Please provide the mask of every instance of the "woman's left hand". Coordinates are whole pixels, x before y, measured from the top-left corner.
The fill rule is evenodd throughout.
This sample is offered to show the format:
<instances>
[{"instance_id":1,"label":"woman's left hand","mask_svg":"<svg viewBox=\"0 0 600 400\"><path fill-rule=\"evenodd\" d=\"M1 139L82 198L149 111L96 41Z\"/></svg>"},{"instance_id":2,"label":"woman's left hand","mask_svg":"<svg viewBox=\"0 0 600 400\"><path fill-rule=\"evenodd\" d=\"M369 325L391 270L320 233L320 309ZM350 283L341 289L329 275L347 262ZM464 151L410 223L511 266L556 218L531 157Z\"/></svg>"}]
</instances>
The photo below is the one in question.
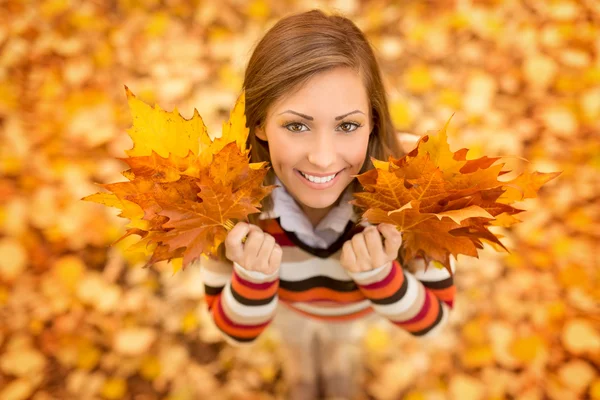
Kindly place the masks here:
<instances>
[{"instance_id":1,"label":"woman's left hand","mask_svg":"<svg viewBox=\"0 0 600 400\"><path fill-rule=\"evenodd\" d=\"M349 272L359 272L372 270L387 264L397 258L399 249L402 243L402 239L401 234L394 225L383 223L376 226L370 226L366 228L360 233L353 236L353 238L345 242L343 246L340 260L342 267ZM383 243L380 231L385 239Z\"/></svg>"}]
</instances>

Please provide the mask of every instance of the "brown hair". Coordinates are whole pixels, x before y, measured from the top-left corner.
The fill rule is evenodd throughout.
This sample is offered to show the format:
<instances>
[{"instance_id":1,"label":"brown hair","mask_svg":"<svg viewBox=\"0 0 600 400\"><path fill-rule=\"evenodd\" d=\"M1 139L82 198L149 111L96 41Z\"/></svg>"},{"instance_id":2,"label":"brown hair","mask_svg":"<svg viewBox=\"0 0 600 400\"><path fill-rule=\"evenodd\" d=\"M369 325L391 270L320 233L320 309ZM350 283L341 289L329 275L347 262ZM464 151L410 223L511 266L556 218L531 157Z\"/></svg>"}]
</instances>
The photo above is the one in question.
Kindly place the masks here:
<instances>
[{"instance_id":1,"label":"brown hair","mask_svg":"<svg viewBox=\"0 0 600 400\"><path fill-rule=\"evenodd\" d=\"M246 68L244 79L246 123L249 129L247 147L251 147L251 162L267 161L271 164L268 143L256 137L255 129L265 122L269 107L281 97L299 87L320 72L339 67L350 67L357 71L363 79L371 107L370 111L373 129L370 135L366 160L359 174L365 172L373 167L370 157L386 161L389 155L399 158L404 155L396 136L389 112L387 99L378 63L372 48L362 31L350 20L340 15L332 15L328 16L319 10L312 10L307 12L291 15L279 20L264 36L256 46ZM273 206L271 196L263 198L261 211L270 211ZM272 185L275 181L275 173L271 168L263 181L265 185ZM361 190L360 184L356 178L351 184L350 191L355 192ZM249 215L249 222L257 225L259 213ZM225 260L225 245L219 247L218 258ZM354 211L360 216L361 210L355 206Z\"/></svg>"},{"instance_id":2,"label":"brown hair","mask_svg":"<svg viewBox=\"0 0 600 400\"><path fill-rule=\"evenodd\" d=\"M243 86L245 93L245 110L249 132L247 143L251 148L251 162L271 161L267 142L261 140L255 136L255 128L264 123L270 106L278 99L301 85L320 72L337 67L351 67L362 76L370 103L373 129L370 136L366 160L360 172L365 172L373 167L370 157L387 161L389 154L399 158L404 154L397 140L389 112L387 99L378 63L372 48L362 31L351 20L339 15L328 16L318 9L292 15L279 20L263 37L256 46L246 68ZM269 195L262 202L262 211L272 210L272 201ZM273 185L275 177L274 172L271 168L265 178L265 185ZM352 192L361 190L359 182L355 179L352 184ZM248 216L251 223L257 223L259 213ZM355 207L355 212L360 215L360 210Z\"/></svg>"}]
</instances>

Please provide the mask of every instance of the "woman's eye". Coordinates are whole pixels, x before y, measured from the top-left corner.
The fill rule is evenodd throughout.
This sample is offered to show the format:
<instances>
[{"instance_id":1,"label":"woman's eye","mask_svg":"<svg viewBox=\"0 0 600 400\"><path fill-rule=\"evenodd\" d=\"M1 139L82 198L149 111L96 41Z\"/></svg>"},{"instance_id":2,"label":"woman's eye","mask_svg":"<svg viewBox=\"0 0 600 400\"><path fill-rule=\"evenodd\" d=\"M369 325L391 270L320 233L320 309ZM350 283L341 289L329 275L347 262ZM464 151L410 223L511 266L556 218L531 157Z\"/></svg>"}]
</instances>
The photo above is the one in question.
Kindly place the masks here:
<instances>
[{"instance_id":1,"label":"woman's eye","mask_svg":"<svg viewBox=\"0 0 600 400\"><path fill-rule=\"evenodd\" d=\"M340 126L344 132L351 132L357 129L361 126L355 123L347 122L340 124ZM347 128L344 128L345 127Z\"/></svg>"},{"instance_id":2,"label":"woman's eye","mask_svg":"<svg viewBox=\"0 0 600 400\"><path fill-rule=\"evenodd\" d=\"M301 128L305 125L304 124L298 123L290 123L286 125L284 127L293 132L302 132Z\"/></svg>"},{"instance_id":3,"label":"woman's eye","mask_svg":"<svg viewBox=\"0 0 600 400\"><path fill-rule=\"evenodd\" d=\"M285 128L292 132L304 132L309 130L304 124L296 122L292 122L284 125ZM342 131L347 133L352 132L362 126L360 124L352 122L346 122L339 125Z\"/></svg>"}]
</instances>

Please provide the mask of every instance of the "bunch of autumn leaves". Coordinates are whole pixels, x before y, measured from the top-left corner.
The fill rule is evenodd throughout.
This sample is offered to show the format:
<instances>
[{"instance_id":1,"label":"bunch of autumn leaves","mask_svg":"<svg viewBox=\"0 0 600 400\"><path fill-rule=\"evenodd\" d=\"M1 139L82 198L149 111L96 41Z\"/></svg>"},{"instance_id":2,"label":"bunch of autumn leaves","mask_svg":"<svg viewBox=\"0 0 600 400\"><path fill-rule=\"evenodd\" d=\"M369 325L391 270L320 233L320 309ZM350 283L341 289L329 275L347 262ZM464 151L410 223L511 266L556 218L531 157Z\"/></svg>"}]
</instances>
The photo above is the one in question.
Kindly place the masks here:
<instances>
[{"instance_id":1,"label":"bunch of autumn leaves","mask_svg":"<svg viewBox=\"0 0 600 400\"><path fill-rule=\"evenodd\" d=\"M99 185L113 193L95 193L83 199L122 209L119 216L130 220L126 227L126 232L118 241L135 233L141 240L126 250L151 255L146 265L167 259L184 268L199 257L217 254L217 250L237 221L247 220L248 214L260 212L261 200L277 186L263 186L264 178L269 168L266 162L250 163L246 140L249 132L246 126L244 92L240 95L219 138L211 139L199 114L194 109L194 116L187 121L176 110L167 113L158 106L151 107L135 97L126 86L126 92L134 124L128 131L135 146L126 152L129 157L123 159L131 168L122 173L128 181ZM437 133L423 136L412 151L400 159L390 157L388 161L371 159L375 168L357 177L365 191L355 194L352 203L365 210L362 218L373 224L392 223L403 233L402 259L408 261L416 257L424 257L426 262L436 261L450 271L449 256L461 254L477 257L477 251L486 242L498 250L507 250L496 235L489 230L490 226L508 227L520 221L514 215L522 211L509 204L535 196L540 187L561 173L524 172L513 180L499 181L499 177L509 172L501 170L505 164L495 162L501 157L466 160L468 148L452 153L447 142L446 126Z\"/></svg>"},{"instance_id":2,"label":"bunch of autumn leaves","mask_svg":"<svg viewBox=\"0 0 600 400\"><path fill-rule=\"evenodd\" d=\"M96 193L82 199L121 209L119 216L131 220L126 226L126 232L117 242L133 234L140 236L140 241L129 247L127 251L144 253L151 256L146 265L150 265L163 260L173 260L176 268L185 267L202 255L217 254L217 249L237 220L247 220L248 215L260 211L261 201L275 186L262 186L263 181L268 169L265 162L249 164L249 151L246 147L247 130L245 122L243 93L238 99L228 122L224 123L221 137L212 140L197 110L189 121L185 119L176 111L166 112L157 106L153 108L136 98L126 86L126 92L134 124L128 131L134 143L134 147L126 152L129 157L121 159L131 167L122 173L129 181L99 185L113 193Z\"/></svg>"}]
</instances>

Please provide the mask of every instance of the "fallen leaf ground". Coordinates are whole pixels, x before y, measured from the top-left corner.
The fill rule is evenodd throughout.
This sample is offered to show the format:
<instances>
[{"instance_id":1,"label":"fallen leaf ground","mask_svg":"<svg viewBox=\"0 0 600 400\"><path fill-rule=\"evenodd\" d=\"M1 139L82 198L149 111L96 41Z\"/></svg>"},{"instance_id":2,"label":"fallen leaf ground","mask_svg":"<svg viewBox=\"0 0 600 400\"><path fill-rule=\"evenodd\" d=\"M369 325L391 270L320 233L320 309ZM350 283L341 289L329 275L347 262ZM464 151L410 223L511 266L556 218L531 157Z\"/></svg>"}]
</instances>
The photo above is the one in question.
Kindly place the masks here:
<instances>
[{"instance_id":1,"label":"fallen leaf ground","mask_svg":"<svg viewBox=\"0 0 600 400\"><path fill-rule=\"evenodd\" d=\"M188 119L198 108L211 132L218 132L241 88L244 66L256 40L283 14L308 8L304 2L264 1L140 1L77 2L64 0L10 1L0 3L0 382L0 399L285 399L286 383L281 374L281 337L268 330L253 349L235 349L225 344L207 316L197 267L173 276L167 263L143 270L144 259L122 256L119 249L106 246L122 234L124 222L112 209L78 200L98 190L94 183L119 182L124 165L116 159L132 146L126 130L131 124L122 85L130 87L141 99L170 111L176 106ZM468 146L475 156L517 155L531 160L531 168L542 172L563 171L562 175L540 190L539 198L523 202L525 222L499 232L511 253L497 253L488 247L478 259L460 259L456 280L458 295L448 329L436 339L418 340L384 326L372 326L363 343L369 373L362 398L423 400L462 399L600 399L600 283L598 246L600 233L600 4L595 1L451 1L363 2L349 0L311 3L326 10L336 8L353 19L375 46L387 84L393 121L404 137L438 128L455 112L449 133L452 150Z\"/></svg>"}]
</instances>

